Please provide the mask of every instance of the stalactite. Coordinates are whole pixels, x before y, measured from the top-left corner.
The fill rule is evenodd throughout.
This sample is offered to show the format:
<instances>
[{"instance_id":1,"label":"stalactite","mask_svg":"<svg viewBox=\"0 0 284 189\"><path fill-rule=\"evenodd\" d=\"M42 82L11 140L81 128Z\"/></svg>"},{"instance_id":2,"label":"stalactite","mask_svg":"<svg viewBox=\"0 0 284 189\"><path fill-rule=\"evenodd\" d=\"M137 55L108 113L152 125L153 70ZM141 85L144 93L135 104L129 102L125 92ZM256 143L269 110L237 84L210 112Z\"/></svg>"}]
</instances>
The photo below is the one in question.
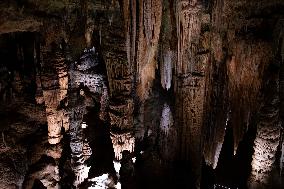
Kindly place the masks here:
<instances>
[{"instance_id":1,"label":"stalactite","mask_svg":"<svg viewBox=\"0 0 284 189\"><path fill-rule=\"evenodd\" d=\"M89 10L92 5L91 6L91 2L87 1L86 4L86 8L85 8L86 13L85 13L87 17L86 22L85 34L86 44L87 47L90 48L92 44L92 37L94 29L95 26L93 17L92 16L92 12L93 11Z\"/></svg>"},{"instance_id":2,"label":"stalactite","mask_svg":"<svg viewBox=\"0 0 284 189\"><path fill-rule=\"evenodd\" d=\"M230 120L229 115L230 109L228 106L228 97L226 66L224 63L225 55L224 49L225 43L222 37L222 29L225 22L224 17L224 5L225 1L221 0L217 0L212 3L212 9L211 16L212 20L209 20L211 30L207 33L209 42L203 41L211 48L205 48L210 51L210 62L207 73L206 78L206 91L205 120L204 137L203 152L206 164L211 166L215 169L218 164L220 153L222 149L223 144L227 125L229 120ZM223 162L219 162L220 164Z\"/></svg>"},{"instance_id":3,"label":"stalactite","mask_svg":"<svg viewBox=\"0 0 284 189\"><path fill-rule=\"evenodd\" d=\"M152 86L152 83L155 78L156 61L155 59L157 51L161 25L162 15L162 0L153 1L149 0L144 1L140 0L139 4L140 8L139 16L140 14L139 27L139 34L137 54L137 72L138 82L137 93L140 98L143 102L149 94L150 90Z\"/></svg>"},{"instance_id":4,"label":"stalactite","mask_svg":"<svg viewBox=\"0 0 284 189\"><path fill-rule=\"evenodd\" d=\"M161 72L161 83L163 88L167 90L169 90L171 86L172 78L172 73L173 65L172 60L173 56L171 51L168 51L167 53L166 51L162 62L161 63L160 74Z\"/></svg>"},{"instance_id":5,"label":"stalactite","mask_svg":"<svg viewBox=\"0 0 284 189\"><path fill-rule=\"evenodd\" d=\"M147 63L142 69L139 74L140 76L140 81L137 90L138 96L142 99L146 99L149 95L150 90L152 86L152 82L155 78L155 76L156 62L154 61ZM153 54L155 50L152 47L152 52Z\"/></svg>"},{"instance_id":6,"label":"stalactite","mask_svg":"<svg viewBox=\"0 0 284 189\"><path fill-rule=\"evenodd\" d=\"M216 169L217 166L219 161L219 157L221 152L224 141L226 131L227 125L228 127L229 116L229 112L227 112L227 116L225 124L224 123L225 127L223 127L222 123L223 123L220 117L218 116L216 119L220 121L217 121L217 124L221 124L213 129L215 130L211 130L208 132L212 132L206 142L205 141L204 149L205 149L203 153L204 153L205 159L206 164L212 166L213 169ZM213 137L213 139L211 138L210 137Z\"/></svg>"},{"instance_id":7,"label":"stalactite","mask_svg":"<svg viewBox=\"0 0 284 189\"><path fill-rule=\"evenodd\" d=\"M134 103L132 97L134 82L133 78L134 70L134 59L136 56L135 47L136 49L136 1L130 0L124 0L120 1L102 2L110 9L105 9L104 12L108 18L102 17L98 30L102 51L106 66L109 90L109 103L105 100L107 96L107 85L104 86L103 95L101 99L101 109L108 110L108 114L110 119L110 130L112 134L111 137L115 154L115 158L120 161L122 151L127 150L133 153L135 141L133 136L129 132L133 127L133 117ZM106 177L105 181L110 181ZM119 130L119 134L115 131ZM102 186L106 186L103 183Z\"/></svg>"},{"instance_id":8,"label":"stalactite","mask_svg":"<svg viewBox=\"0 0 284 189\"><path fill-rule=\"evenodd\" d=\"M200 37L201 27L201 22L200 18L201 14L201 6L195 1L188 1L180 0L177 4L177 8L176 12L177 16L177 26L178 48L178 56L177 60L178 60L176 72L177 71L178 74L183 74L185 73L194 71L194 62L191 60L189 64L185 64L184 61L190 57L187 53L191 53L190 51L194 50L195 46L190 46L194 43L198 43L199 37ZM188 49L190 48L191 50Z\"/></svg>"},{"instance_id":9,"label":"stalactite","mask_svg":"<svg viewBox=\"0 0 284 189\"><path fill-rule=\"evenodd\" d=\"M246 42L239 40L236 42L231 41L232 57L228 59L225 68L220 62L224 61L224 56L222 50L222 39L216 35L212 42L212 46L214 49L213 53L215 67L210 68L212 75L210 80L211 84L208 84L212 99L207 102L211 102L207 106L211 115L208 118L208 126L206 140L204 147L204 154L206 163L214 168L218 162L218 152L220 149L224 140L225 132L229 118L233 128L234 138L234 154L236 154L238 145L247 130L252 118L256 113L255 111L259 108L258 97L262 83L263 73L267 65L271 52L268 44L257 41L252 41ZM225 116L227 111L227 119ZM212 78L216 75L214 79Z\"/></svg>"},{"instance_id":10,"label":"stalactite","mask_svg":"<svg viewBox=\"0 0 284 189\"><path fill-rule=\"evenodd\" d=\"M134 150L135 144L135 140L134 136L130 133L117 134L111 133L111 138L113 145L116 160L121 160L122 158L122 153L125 149L126 151L133 152Z\"/></svg>"},{"instance_id":11,"label":"stalactite","mask_svg":"<svg viewBox=\"0 0 284 189\"><path fill-rule=\"evenodd\" d=\"M176 46L172 44L176 44L176 34L175 25L176 27L175 19L173 3L168 0L164 1L163 2L163 11L162 20L159 49L160 53L159 58L160 56L160 65L161 83L162 87L166 90L168 90L171 88L173 73L172 74L175 65L176 57Z\"/></svg>"},{"instance_id":12,"label":"stalactite","mask_svg":"<svg viewBox=\"0 0 284 189\"><path fill-rule=\"evenodd\" d=\"M109 59L106 63L108 74L107 73L108 76L110 92L111 96L115 97L116 96L122 95L129 96L131 92L132 88L131 77L130 69L129 68L129 64L128 64L122 60L117 60L116 64Z\"/></svg>"},{"instance_id":13,"label":"stalactite","mask_svg":"<svg viewBox=\"0 0 284 189\"><path fill-rule=\"evenodd\" d=\"M136 5L136 1L134 0L124 0L123 3L124 23L125 27L126 39L127 59L129 64L130 64L130 73L134 74L134 68L136 53L136 31L137 33L136 24L137 20L136 15L137 8Z\"/></svg>"},{"instance_id":14,"label":"stalactite","mask_svg":"<svg viewBox=\"0 0 284 189\"><path fill-rule=\"evenodd\" d=\"M231 103L230 108L232 112L232 123L234 135L234 154L236 154L237 148L239 143L242 139L244 134L247 130L250 123L251 117L259 106L258 107L257 99L261 86L264 70L266 68L269 61L270 53L270 47L267 43L255 42L248 43L243 41L240 41L232 47L233 55L231 59L227 65L229 83L228 84L229 92L229 96Z\"/></svg>"},{"instance_id":15,"label":"stalactite","mask_svg":"<svg viewBox=\"0 0 284 189\"><path fill-rule=\"evenodd\" d=\"M136 20L138 20L136 15L138 14L136 14L137 8L137 2L132 0L130 6L131 4L131 9L132 17L131 15L132 21L132 25L131 42L132 43L131 45L132 49L131 47L132 52L131 50L131 54L130 59L132 60L128 63L131 63L132 67L132 71L131 69L133 75L133 77L136 72L136 70L134 73L135 66L134 68L136 55L137 54L136 49L137 48L136 45L137 31L136 24L138 21Z\"/></svg>"},{"instance_id":16,"label":"stalactite","mask_svg":"<svg viewBox=\"0 0 284 189\"><path fill-rule=\"evenodd\" d=\"M37 104L43 104L44 102L42 87L40 77L38 74L36 77L36 84L37 88L35 97Z\"/></svg>"},{"instance_id":17,"label":"stalactite","mask_svg":"<svg viewBox=\"0 0 284 189\"><path fill-rule=\"evenodd\" d=\"M159 150L161 156L164 161L172 161L175 159L177 152L177 138L178 140L177 130L174 124L174 121L172 112L171 108L166 101L163 106L160 121Z\"/></svg>"},{"instance_id":18,"label":"stalactite","mask_svg":"<svg viewBox=\"0 0 284 189\"><path fill-rule=\"evenodd\" d=\"M126 99L118 103L111 102L109 105L109 109L110 109L109 113L110 119L110 123L113 129L114 128L118 128L122 130L129 129L131 129L133 126L133 119L132 115L134 107L133 100L131 99Z\"/></svg>"},{"instance_id":19,"label":"stalactite","mask_svg":"<svg viewBox=\"0 0 284 189\"><path fill-rule=\"evenodd\" d=\"M111 98L123 97L121 96L129 97L132 90L132 73L131 69L132 65L127 60L128 55L127 51L126 42L126 36L125 28L128 22L127 20L128 18L126 8L122 6L127 6L127 2L111 1L113 2L103 2L105 6L109 7L109 9L105 9L104 12L107 15L111 15L112 23L110 26L108 18L102 17L101 19L101 23L98 29L100 34L102 50L103 56L106 64L107 74L109 85L109 94Z\"/></svg>"}]
</instances>

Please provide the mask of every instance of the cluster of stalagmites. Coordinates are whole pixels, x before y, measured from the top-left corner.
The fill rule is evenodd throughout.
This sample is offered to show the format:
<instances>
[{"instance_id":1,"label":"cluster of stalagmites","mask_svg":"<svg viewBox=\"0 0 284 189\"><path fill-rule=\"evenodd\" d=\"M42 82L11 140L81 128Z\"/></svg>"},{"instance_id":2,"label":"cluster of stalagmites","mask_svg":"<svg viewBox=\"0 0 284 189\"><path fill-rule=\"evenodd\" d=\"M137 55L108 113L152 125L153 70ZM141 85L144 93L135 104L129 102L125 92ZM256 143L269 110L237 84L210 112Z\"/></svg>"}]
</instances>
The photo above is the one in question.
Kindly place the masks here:
<instances>
[{"instance_id":1,"label":"cluster of stalagmites","mask_svg":"<svg viewBox=\"0 0 284 189\"><path fill-rule=\"evenodd\" d=\"M94 104L91 94L96 94L100 96L98 103L100 103L100 118L105 120L105 112L108 105L108 91L106 84L105 75L98 70L99 64L97 52L94 47L85 50L78 62L72 63L69 68L63 54L57 53L54 56L51 69L47 64L42 67L42 72L41 76L37 78L37 85L36 101L40 104L44 103L46 108L46 115L48 127L48 141L50 145L59 145L62 138L63 130L70 136L71 160L71 166L75 175L74 186L78 186L88 177L89 167L85 164L86 160L91 156L92 151L88 144L87 140L83 134L83 129L88 126L83 121L84 116L87 112L86 107L92 107ZM39 172L29 174L28 184L27 182L24 187L28 188L32 186L34 180L37 179L41 181L45 187L52 188L60 187L53 184L58 183L60 179L57 170L57 172L51 171L52 167L47 164ZM57 159L61 158L61 154L53 151L47 153L47 155ZM40 176L48 173L51 177L57 174L57 178L45 180L47 178ZM54 169L58 168L58 164L55 162Z\"/></svg>"}]
</instances>

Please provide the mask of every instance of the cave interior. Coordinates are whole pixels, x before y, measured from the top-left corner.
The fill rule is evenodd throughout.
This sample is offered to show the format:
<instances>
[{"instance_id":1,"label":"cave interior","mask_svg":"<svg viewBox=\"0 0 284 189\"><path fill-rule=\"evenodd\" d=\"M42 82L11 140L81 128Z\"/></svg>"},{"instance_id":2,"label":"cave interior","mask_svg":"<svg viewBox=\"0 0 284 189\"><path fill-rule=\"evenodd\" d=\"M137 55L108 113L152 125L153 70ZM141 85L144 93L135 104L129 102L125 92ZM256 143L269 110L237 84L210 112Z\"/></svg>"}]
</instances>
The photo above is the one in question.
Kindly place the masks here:
<instances>
[{"instance_id":1,"label":"cave interior","mask_svg":"<svg viewBox=\"0 0 284 189\"><path fill-rule=\"evenodd\" d=\"M284 184L284 82L284 0L43 0L0 0L0 189L7 189L172 189L284 189Z\"/></svg>"}]
</instances>

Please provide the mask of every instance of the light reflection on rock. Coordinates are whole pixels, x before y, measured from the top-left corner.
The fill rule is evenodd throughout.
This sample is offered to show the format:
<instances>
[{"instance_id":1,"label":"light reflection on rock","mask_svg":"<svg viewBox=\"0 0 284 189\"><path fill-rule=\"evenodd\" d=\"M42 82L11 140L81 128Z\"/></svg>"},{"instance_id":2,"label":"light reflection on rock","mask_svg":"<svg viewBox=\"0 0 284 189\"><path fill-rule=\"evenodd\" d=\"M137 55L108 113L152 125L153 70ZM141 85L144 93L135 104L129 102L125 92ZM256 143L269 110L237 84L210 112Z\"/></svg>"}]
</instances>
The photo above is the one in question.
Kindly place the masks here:
<instances>
[{"instance_id":1,"label":"light reflection on rock","mask_svg":"<svg viewBox=\"0 0 284 189\"><path fill-rule=\"evenodd\" d=\"M90 182L92 182L92 185L87 188L89 189L109 189L107 188L121 189L121 186L119 182L116 185L113 178L110 174L106 173L107 174L102 174L101 176L95 177L88 180Z\"/></svg>"}]
</instances>

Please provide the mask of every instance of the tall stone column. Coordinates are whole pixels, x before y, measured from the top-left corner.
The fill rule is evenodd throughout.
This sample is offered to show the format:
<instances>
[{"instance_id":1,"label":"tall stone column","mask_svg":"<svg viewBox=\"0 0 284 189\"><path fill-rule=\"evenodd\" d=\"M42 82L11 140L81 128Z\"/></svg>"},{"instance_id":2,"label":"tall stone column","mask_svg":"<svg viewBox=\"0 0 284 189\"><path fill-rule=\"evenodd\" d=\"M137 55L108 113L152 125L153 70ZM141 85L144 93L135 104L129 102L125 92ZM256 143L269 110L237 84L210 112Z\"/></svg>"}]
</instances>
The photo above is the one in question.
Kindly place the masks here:
<instances>
[{"instance_id":1,"label":"tall stone column","mask_svg":"<svg viewBox=\"0 0 284 189\"><path fill-rule=\"evenodd\" d=\"M178 40L177 55L177 62L175 66L175 73L176 77L174 82L176 99L177 114L177 118L180 129L179 131L180 139L180 155L182 160L189 162L191 169L192 179L194 188L200 188L201 168L201 163L202 155L201 144L203 119L205 92L205 69L209 55L203 53L202 45L199 44L201 34L202 16L202 7L199 1L189 1L181 0L177 2L177 8L176 12L177 16L177 36Z\"/></svg>"},{"instance_id":2,"label":"tall stone column","mask_svg":"<svg viewBox=\"0 0 284 189\"><path fill-rule=\"evenodd\" d=\"M43 93L43 99L45 103L46 109L48 128L48 140L50 144L55 144L59 143L62 137L60 132L63 126L67 131L69 128L67 111L62 107L63 104L66 105L67 101L66 101L68 86L68 81L67 66L64 54L60 48L56 48L51 50L53 51L43 52L43 59L44 61L41 72L41 81Z\"/></svg>"},{"instance_id":3,"label":"tall stone column","mask_svg":"<svg viewBox=\"0 0 284 189\"><path fill-rule=\"evenodd\" d=\"M96 28L98 33L100 34L100 42L102 49L103 57L106 64L107 74L108 79L110 100L109 105L109 113L111 128L111 137L115 154L115 160L117 161L121 160L123 151L126 150L133 153L135 141L133 134L133 113L134 105L132 96L133 88L133 65L131 65L129 61L133 60L133 52L130 56L130 41L135 39L132 39L125 33L130 30L130 20L128 20L130 12L127 12L129 7L134 7L133 2L127 1L113 1L111 2L102 2L103 6L107 9L100 10L102 17L98 17L100 27Z\"/></svg>"}]
</instances>

